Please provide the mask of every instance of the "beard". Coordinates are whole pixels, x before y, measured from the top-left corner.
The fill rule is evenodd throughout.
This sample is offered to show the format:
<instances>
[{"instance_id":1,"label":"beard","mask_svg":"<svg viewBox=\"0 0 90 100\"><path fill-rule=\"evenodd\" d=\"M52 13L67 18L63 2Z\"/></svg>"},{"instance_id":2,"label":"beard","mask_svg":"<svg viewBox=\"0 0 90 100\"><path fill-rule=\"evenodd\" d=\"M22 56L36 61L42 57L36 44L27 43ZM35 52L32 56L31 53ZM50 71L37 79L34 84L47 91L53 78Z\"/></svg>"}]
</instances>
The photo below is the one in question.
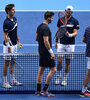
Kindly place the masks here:
<instances>
[{"instance_id":1,"label":"beard","mask_svg":"<svg viewBox=\"0 0 90 100\"><path fill-rule=\"evenodd\" d=\"M15 11L14 13L10 13L10 17L13 17L15 15Z\"/></svg>"},{"instance_id":2,"label":"beard","mask_svg":"<svg viewBox=\"0 0 90 100\"><path fill-rule=\"evenodd\" d=\"M72 15L67 15L67 19L68 18Z\"/></svg>"},{"instance_id":3,"label":"beard","mask_svg":"<svg viewBox=\"0 0 90 100\"><path fill-rule=\"evenodd\" d=\"M72 14L73 13L68 13L67 16L68 19Z\"/></svg>"},{"instance_id":4,"label":"beard","mask_svg":"<svg viewBox=\"0 0 90 100\"><path fill-rule=\"evenodd\" d=\"M49 24L53 21L50 20L48 20L48 24Z\"/></svg>"}]
</instances>

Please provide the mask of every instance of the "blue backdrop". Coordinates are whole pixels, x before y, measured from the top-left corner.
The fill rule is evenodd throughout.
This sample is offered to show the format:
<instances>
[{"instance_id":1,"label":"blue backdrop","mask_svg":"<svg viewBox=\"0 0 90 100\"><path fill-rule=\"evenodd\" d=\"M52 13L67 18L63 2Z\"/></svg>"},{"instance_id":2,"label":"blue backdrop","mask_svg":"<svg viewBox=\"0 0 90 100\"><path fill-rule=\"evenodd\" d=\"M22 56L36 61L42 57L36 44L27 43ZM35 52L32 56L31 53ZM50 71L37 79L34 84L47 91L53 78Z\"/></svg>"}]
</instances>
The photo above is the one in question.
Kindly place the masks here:
<instances>
[{"instance_id":1,"label":"blue backdrop","mask_svg":"<svg viewBox=\"0 0 90 100\"><path fill-rule=\"evenodd\" d=\"M26 11L28 12L24 11L26 12L22 11L24 12L16 12L15 16L17 17L18 23L18 29L19 37L21 41L22 44L26 44L22 47L24 48L18 51L21 52L37 52L38 50L36 44L38 43L35 40L35 36L37 27L39 24L43 22L44 18L43 19L44 11ZM74 12L73 15L76 19L78 19L80 26L80 30L79 28L78 34L76 38L76 45L83 44L82 42L82 38L86 27L89 26L90 22L90 12ZM4 37L3 36L3 22L6 17L6 13L4 12L0 12L0 15L3 17L0 17L0 44L4 43L3 42ZM53 38L55 34L57 29L58 13L59 12L55 12L54 20L53 21L49 26L51 30L52 34L52 38ZM85 46L76 46L76 51L85 51ZM0 52L2 52L2 46L0 46ZM53 50L56 51L55 47L53 46ZM53 41L53 45L55 44L55 41ZM29 45L29 46L26 45L30 44Z\"/></svg>"}]
</instances>

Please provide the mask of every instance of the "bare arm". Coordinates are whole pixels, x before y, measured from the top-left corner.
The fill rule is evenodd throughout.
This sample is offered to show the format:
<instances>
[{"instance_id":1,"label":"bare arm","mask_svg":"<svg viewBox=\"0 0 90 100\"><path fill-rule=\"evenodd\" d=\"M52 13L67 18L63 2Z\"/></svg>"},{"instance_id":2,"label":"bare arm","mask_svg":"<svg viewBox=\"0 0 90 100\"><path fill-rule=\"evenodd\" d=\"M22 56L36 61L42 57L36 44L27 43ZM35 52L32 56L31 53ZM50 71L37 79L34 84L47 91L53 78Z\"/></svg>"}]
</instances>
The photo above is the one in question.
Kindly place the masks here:
<instances>
[{"instance_id":1,"label":"bare arm","mask_svg":"<svg viewBox=\"0 0 90 100\"><path fill-rule=\"evenodd\" d=\"M38 36L36 32L35 41L37 41L37 36Z\"/></svg>"},{"instance_id":2,"label":"bare arm","mask_svg":"<svg viewBox=\"0 0 90 100\"><path fill-rule=\"evenodd\" d=\"M70 37L74 37L77 36L78 32L77 28L76 30L75 28L72 34L71 34L68 32L66 32L66 36Z\"/></svg>"},{"instance_id":3,"label":"bare arm","mask_svg":"<svg viewBox=\"0 0 90 100\"><path fill-rule=\"evenodd\" d=\"M56 42L58 42L57 34L60 29L59 27L56 32Z\"/></svg>"},{"instance_id":4,"label":"bare arm","mask_svg":"<svg viewBox=\"0 0 90 100\"><path fill-rule=\"evenodd\" d=\"M85 44L86 42L86 40L84 36L82 40Z\"/></svg>"},{"instance_id":5,"label":"bare arm","mask_svg":"<svg viewBox=\"0 0 90 100\"><path fill-rule=\"evenodd\" d=\"M48 39L48 36L44 36L43 38L44 42L45 45L48 50L51 49Z\"/></svg>"},{"instance_id":6,"label":"bare arm","mask_svg":"<svg viewBox=\"0 0 90 100\"><path fill-rule=\"evenodd\" d=\"M19 46L23 46L22 45L19 40L18 31L17 34L17 39Z\"/></svg>"},{"instance_id":7,"label":"bare arm","mask_svg":"<svg viewBox=\"0 0 90 100\"><path fill-rule=\"evenodd\" d=\"M4 38L6 45L7 47L8 45L8 52L11 53L11 49L8 38L8 33L4 32Z\"/></svg>"},{"instance_id":8,"label":"bare arm","mask_svg":"<svg viewBox=\"0 0 90 100\"><path fill-rule=\"evenodd\" d=\"M4 32L4 37L5 43L8 42L9 42L8 37L8 33Z\"/></svg>"},{"instance_id":9,"label":"bare arm","mask_svg":"<svg viewBox=\"0 0 90 100\"><path fill-rule=\"evenodd\" d=\"M43 38L44 42L45 45L51 55L51 59L54 59L55 57L55 56L50 46L50 44L48 40L48 36L44 36Z\"/></svg>"},{"instance_id":10,"label":"bare arm","mask_svg":"<svg viewBox=\"0 0 90 100\"><path fill-rule=\"evenodd\" d=\"M57 45L58 41L57 34L60 29L59 27L56 32L56 40L55 47L57 50Z\"/></svg>"},{"instance_id":11,"label":"bare arm","mask_svg":"<svg viewBox=\"0 0 90 100\"><path fill-rule=\"evenodd\" d=\"M17 34L17 41L20 42L19 40L18 31Z\"/></svg>"},{"instance_id":12,"label":"bare arm","mask_svg":"<svg viewBox=\"0 0 90 100\"><path fill-rule=\"evenodd\" d=\"M56 33L61 29L59 28L57 28L57 32Z\"/></svg>"},{"instance_id":13,"label":"bare arm","mask_svg":"<svg viewBox=\"0 0 90 100\"><path fill-rule=\"evenodd\" d=\"M76 30L75 28L73 34L72 32L72 37L73 37L77 36L78 32L77 28Z\"/></svg>"}]
</instances>

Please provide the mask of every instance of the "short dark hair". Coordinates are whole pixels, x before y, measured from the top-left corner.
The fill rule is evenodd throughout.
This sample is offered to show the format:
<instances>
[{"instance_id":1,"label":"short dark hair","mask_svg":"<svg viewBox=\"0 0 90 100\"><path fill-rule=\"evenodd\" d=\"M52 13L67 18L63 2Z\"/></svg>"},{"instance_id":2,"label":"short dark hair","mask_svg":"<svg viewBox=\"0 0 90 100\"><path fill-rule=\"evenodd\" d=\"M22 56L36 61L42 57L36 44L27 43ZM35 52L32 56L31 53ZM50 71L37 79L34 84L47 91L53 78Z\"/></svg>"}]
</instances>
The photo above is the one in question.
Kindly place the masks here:
<instances>
[{"instance_id":1,"label":"short dark hair","mask_svg":"<svg viewBox=\"0 0 90 100\"><path fill-rule=\"evenodd\" d=\"M8 15L8 11L9 11L16 5L12 4L8 4L7 6L6 4L5 10Z\"/></svg>"},{"instance_id":2,"label":"short dark hair","mask_svg":"<svg viewBox=\"0 0 90 100\"><path fill-rule=\"evenodd\" d=\"M54 16L54 12L47 11L46 13L45 11L44 18L46 20L47 20L49 16L50 17Z\"/></svg>"}]
</instances>

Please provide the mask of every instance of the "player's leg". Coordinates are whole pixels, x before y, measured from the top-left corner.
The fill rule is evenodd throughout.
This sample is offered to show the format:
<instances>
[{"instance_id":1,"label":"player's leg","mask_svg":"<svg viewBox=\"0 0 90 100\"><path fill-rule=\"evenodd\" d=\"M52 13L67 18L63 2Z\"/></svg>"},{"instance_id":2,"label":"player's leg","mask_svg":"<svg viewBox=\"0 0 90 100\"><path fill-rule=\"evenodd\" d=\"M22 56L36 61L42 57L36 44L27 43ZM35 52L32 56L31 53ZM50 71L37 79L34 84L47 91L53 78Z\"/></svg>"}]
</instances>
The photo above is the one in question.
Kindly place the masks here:
<instances>
[{"instance_id":1,"label":"player's leg","mask_svg":"<svg viewBox=\"0 0 90 100\"><path fill-rule=\"evenodd\" d=\"M49 66L50 70L47 76L44 88L43 87L44 95L45 96L50 97L54 97L56 95L52 95L54 94L48 92L48 87L53 77L53 75L54 75L56 71L55 62L53 59L49 58L47 62L49 64L46 66Z\"/></svg>"},{"instance_id":2,"label":"player's leg","mask_svg":"<svg viewBox=\"0 0 90 100\"><path fill-rule=\"evenodd\" d=\"M37 84L41 84L42 78L45 68L46 67L41 67L40 65L37 77ZM40 89L40 91L41 91L41 90Z\"/></svg>"},{"instance_id":3,"label":"player's leg","mask_svg":"<svg viewBox=\"0 0 90 100\"><path fill-rule=\"evenodd\" d=\"M61 84L62 85L64 86L68 84L67 83L68 74L70 70L70 59L67 59L66 57L65 62L65 70L63 80Z\"/></svg>"},{"instance_id":4,"label":"player's leg","mask_svg":"<svg viewBox=\"0 0 90 100\"><path fill-rule=\"evenodd\" d=\"M88 84L90 81L90 58L88 56L87 61L88 59L87 65L87 69L88 67L87 73L84 80L84 84L82 88L82 89L80 96L82 97L86 97L84 96L89 97L90 97L90 93L88 93L87 88Z\"/></svg>"},{"instance_id":5,"label":"player's leg","mask_svg":"<svg viewBox=\"0 0 90 100\"><path fill-rule=\"evenodd\" d=\"M68 75L70 70L70 62L72 58L73 60L73 54L66 54L65 57L65 70L63 79L61 84L62 86L66 86L67 84ZM69 53L74 52L75 48L75 45L65 45L64 47L66 52L71 52Z\"/></svg>"},{"instance_id":6,"label":"player's leg","mask_svg":"<svg viewBox=\"0 0 90 100\"><path fill-rule=\"evenodd\" d=\"M56 67L52 67L54 68L50 68L50 71L47 76L45 85L43 89L44 93L44 96L49 97L54 97L55 95L49 92L48 93L48 88L51 81L53 77L53 75L54 75L56 71Z\"/></svg>"},{"instance_id":7,"label":"player's leg","mask_svg":"<svg viewBox=\"0 0 90 100\"><path fill-rule=\"evenodd\" d=\"M14 62L10 61L9 64L9 70L11 78L11 80L14 80L15 79L14 72L15 63ZM13 67L12 64L12 62L13 63Z\"/></svg>"},{"instance_id":8,"label":"player's leg","mask_svg":"<svg viewBox=\"0 0 90 100\"><path fill-rule=\"evenodd\" d=\"M62 73L61 75L62 69L62 65L63 57L58 57L57 60L57 74L55 84L59 84L60 82L61 77L62 79Z\"/></svg>"},{"instance_id":9,"label":"player's leg","mask_svg":"<svg viewBox=\"0 0 90 100\"><path fill-rule=\"evenodd\" d=\"M63 54L58 54L57 61L57 74L55 84L59 84L60 82L61 77L62 79L61 71L62 73L62 64L63 58ZM57 52L60 53L60 52L64 52L64 49L62 44L58 44Z\"/></svg>"},{"instance_id":10,"label":"player's leg","mask_svg":"<svg viewBox=\"0 0 90 100\"><path fill-rule=\"evenodd\" d=\"M5 61L5 62L3 66L3 87L6 88L12 88L8 82L7 79L7 74L9 63L11 59L10 60L10 56L5 55L3 56ZM8 47L7 46L3 46L3 53L8 53Z\"/></svg>"},{"instance_id":11,"label":"player's leg","mask_svg":"<svg viewBox=\"0 0 90 100\"><path fill-rule=\"evenodd\" d=\"M54 74L55 74L56 70L56 67L52 67L54 68L50 68L50 72L48 74L46 80L46 84L45 82L46 86L44 87L44 91L47 90L50 83L52 79Z\"/></svg>"},{"instance_id":12,"label":"player's leg","mask_svg":"<svg viewBox=\"0 0 90 100\"><path fill-rule=\"evenodd\" d=\"M23 84L21 83L20 82L16 80L14 73L14 69L15 65L16 55L13 55L11 58L11 60L9 64L9 70L11 78L10 83L11 85L15 85L20 86ZM11 46L11 49L12 53L15 53L13 54L17 53L17 45L13 46Z\"/></svg>"},{"instance_id":13,"label":"player's leg","mask_svg":"<svg viewBox=\"0 0 90 100\"><path fill-rule=\"evenodd\" d=\"M37 76L37 91L35 93L36 97L37 96L43 95L41 93L41 84L42 78L45 68L45 64L42 62L45 62L47 60L43 57L45 56L40 55L39 58L39 70Z\"/></svg>"},{"instance_id":14,"label":"player's leg","mask_svg":"<svg viewBox=\"0 0 90 100\"><path fill-rule=\"evenodd\" d=\"M41 86L42 78L45 68L46 67L41 67L40 65L37 77L37 90L35 94L37 96L43 95L41 93Z\"/></svg>"}]
</instances>

